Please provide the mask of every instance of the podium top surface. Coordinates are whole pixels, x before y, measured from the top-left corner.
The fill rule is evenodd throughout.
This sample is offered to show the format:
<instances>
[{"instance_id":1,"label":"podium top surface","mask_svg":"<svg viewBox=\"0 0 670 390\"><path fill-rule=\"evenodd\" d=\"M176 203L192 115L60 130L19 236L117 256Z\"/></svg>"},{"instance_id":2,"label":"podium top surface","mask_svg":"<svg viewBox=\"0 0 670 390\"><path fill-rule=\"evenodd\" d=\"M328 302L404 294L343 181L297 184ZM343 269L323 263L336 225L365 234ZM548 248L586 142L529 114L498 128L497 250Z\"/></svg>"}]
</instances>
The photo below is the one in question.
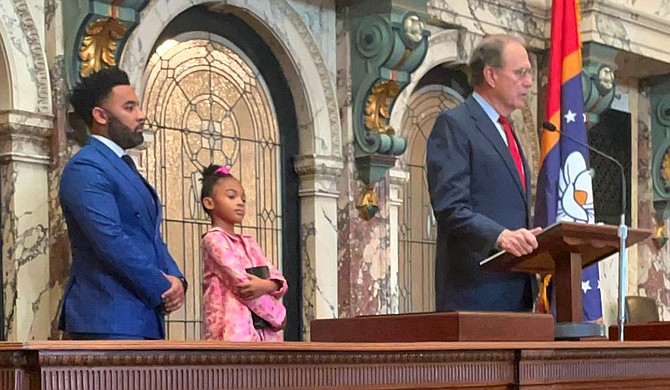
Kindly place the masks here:
<instances>
[{"instance_id":1,"label":"podium top surface","mask_svg":"<svg viewBox=\"0 0 670 390\"><path fill-rule=\"evenodd\" d=\"M582 259L582 268L586 267L618 252L619 247L618 226L610 225L597 225L562 221L549 226L537 235L538 247L533 253L521 257L517 257L507 252L500 252L480 262L480 266L492 270L546 274L554 272L555 262L569 260L571 254L580 254ZM635 244L651 236L653 232L649 230L628 228L628 234L626 242L627 247Z\"/></svg>"}]
</instances>

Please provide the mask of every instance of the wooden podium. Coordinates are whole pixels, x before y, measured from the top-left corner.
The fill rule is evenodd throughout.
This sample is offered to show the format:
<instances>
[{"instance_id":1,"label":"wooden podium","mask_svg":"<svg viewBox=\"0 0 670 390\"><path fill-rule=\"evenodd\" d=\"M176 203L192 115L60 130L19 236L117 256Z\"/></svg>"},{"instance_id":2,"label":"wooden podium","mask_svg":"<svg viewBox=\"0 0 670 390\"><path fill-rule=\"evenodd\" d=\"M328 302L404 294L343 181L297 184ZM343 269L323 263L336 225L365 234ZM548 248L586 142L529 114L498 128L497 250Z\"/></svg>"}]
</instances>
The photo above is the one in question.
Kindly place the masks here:
<instances>
[{"instance_id":1,"label":"wooden podium","mask_svg":"<svg viewBox=\"0 0 670 390\"><path fill-rule=\"evenodd\" d=\"M487 342L512 341L522 342L554 340L554 321L552 316L547 314L494 312L460 312L409 313L405 314L360 316L352 318L319 319L311 322L311 342L370 342L374 343L425 342L462 342L466 341Z\"/></svg>"},{"instance_id":2,"label":"wooden podium","mask_svg":"<svg viewBox=\"0 0 670 390\"><path fill-rule=\"evenodd\" d=\"M506 252L501 252L480 262L480 266L492 270L545 274L552 274L556 288L556 330L558 338L574 338L598 336L592 333L596 329L601 337L605 335L604 326L597 324L583 323L583 312L581 284L582 280L582 269L618 252L619 244L618 227L610 225L598 225L568 222L559 222L546 228L537 236L538 248L529 255L518 257ZM640 229L628 229L627 246L631 246L651 236L652 231ZM584 331L588 334L579 334Z\"/></svg>"}]
</instances>

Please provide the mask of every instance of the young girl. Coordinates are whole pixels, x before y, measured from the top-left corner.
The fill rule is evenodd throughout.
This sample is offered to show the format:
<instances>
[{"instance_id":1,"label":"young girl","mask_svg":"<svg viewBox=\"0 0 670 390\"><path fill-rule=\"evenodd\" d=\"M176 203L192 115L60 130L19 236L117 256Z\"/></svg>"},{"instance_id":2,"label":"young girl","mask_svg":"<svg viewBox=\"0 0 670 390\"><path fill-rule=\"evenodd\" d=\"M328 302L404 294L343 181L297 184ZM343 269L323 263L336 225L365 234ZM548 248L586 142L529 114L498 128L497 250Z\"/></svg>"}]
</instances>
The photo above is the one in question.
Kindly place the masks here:
<instances>
[{"instance_id":1,"label":"young girl","mask_svg":"<svg viewBox=\"0 0 670 390\"><path fill-rule=\"evenodd\" d=\"M234 234L234 225L241 223L245 214L246 195L240 182L232 176L227 168L216 165L211 165L204 170L201 197L202 205L211 218L212 225L202 238L202 251L204 263L203 289L204 293L205 338L209 340L238 341L283 341L283 330L285 326L286 312L280 300L287 290L286 280L265 257L260 247L251 236ZM251 268L265 266L270 278L262 279L249 273Z\"/></svg>"}]
</instances>

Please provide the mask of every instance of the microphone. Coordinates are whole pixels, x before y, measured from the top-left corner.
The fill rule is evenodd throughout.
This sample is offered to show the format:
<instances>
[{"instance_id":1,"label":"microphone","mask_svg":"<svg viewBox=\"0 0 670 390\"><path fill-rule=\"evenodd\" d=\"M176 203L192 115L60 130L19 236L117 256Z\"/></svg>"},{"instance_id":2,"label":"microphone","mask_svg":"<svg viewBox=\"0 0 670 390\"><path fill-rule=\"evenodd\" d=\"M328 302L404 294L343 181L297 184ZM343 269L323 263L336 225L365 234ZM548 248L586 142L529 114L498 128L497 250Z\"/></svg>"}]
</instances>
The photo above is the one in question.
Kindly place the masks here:
<instances>
[{"instance_id":1,"label":"microphone","mask_svg":"<svg viewBox=\"0 0 670 390\"><path fill-rule=\"evenodd\" d=\"M620 217L620 223L618 231L618 235L620 239L619 256L619 284L618 311L619 341L624 341L625 303L625 299L627 288L627 258L626 249L627 227L625 223L626 209L626 187L625 170L619 161L613 157L557 129L555 125L550 122L546 121L542 124L543 129L552 132L556 132L579 145L580 145L616 164L619 168L621 175L621 197L622 205Z\"/></svg>"},{"instance_id":2,"label":"microphone","mask_svg":"<svg viewBox=\"0 0 670 390\"><path fill-rule=\"evenodd\" d=\"M621 214L624 219L620 220L622 224L625 224L626 202L626 186L625 171L623 167L618 160L611 156L573 137L568 134L558 130L554 124L545 120L542 125L544 129L545 129L551 132L556 132L570 140L578 144L587 148L597 154L609 160L618 166L620 171L621 177L622 189L621 193L622 193L621 199L622 203Z\"/></svg>"}]
</instances>

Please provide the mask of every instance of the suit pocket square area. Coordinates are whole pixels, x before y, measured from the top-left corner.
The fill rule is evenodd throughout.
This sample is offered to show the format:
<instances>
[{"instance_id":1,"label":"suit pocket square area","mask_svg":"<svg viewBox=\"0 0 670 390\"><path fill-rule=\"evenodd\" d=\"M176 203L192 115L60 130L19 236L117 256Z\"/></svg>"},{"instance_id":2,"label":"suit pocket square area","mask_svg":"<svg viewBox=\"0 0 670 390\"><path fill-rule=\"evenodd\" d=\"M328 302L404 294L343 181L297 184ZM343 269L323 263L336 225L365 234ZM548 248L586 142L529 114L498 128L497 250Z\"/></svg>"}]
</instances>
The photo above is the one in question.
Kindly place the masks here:
<instances>
[{"instance_id":1,"label":"suit pocket square area","mask_svg":"<svg viewBox=\"0 0 670 390\"><path fill-rule=\"evenodd\" d=\"M262 279L270 279L270 271L268 266L258 266L254 267L246 268L246 272L255 276ZM258 314L251 312L252 320L254 328L257 329L272 328L271 324L257 315Z\"/></svg>"}]
</instances>

